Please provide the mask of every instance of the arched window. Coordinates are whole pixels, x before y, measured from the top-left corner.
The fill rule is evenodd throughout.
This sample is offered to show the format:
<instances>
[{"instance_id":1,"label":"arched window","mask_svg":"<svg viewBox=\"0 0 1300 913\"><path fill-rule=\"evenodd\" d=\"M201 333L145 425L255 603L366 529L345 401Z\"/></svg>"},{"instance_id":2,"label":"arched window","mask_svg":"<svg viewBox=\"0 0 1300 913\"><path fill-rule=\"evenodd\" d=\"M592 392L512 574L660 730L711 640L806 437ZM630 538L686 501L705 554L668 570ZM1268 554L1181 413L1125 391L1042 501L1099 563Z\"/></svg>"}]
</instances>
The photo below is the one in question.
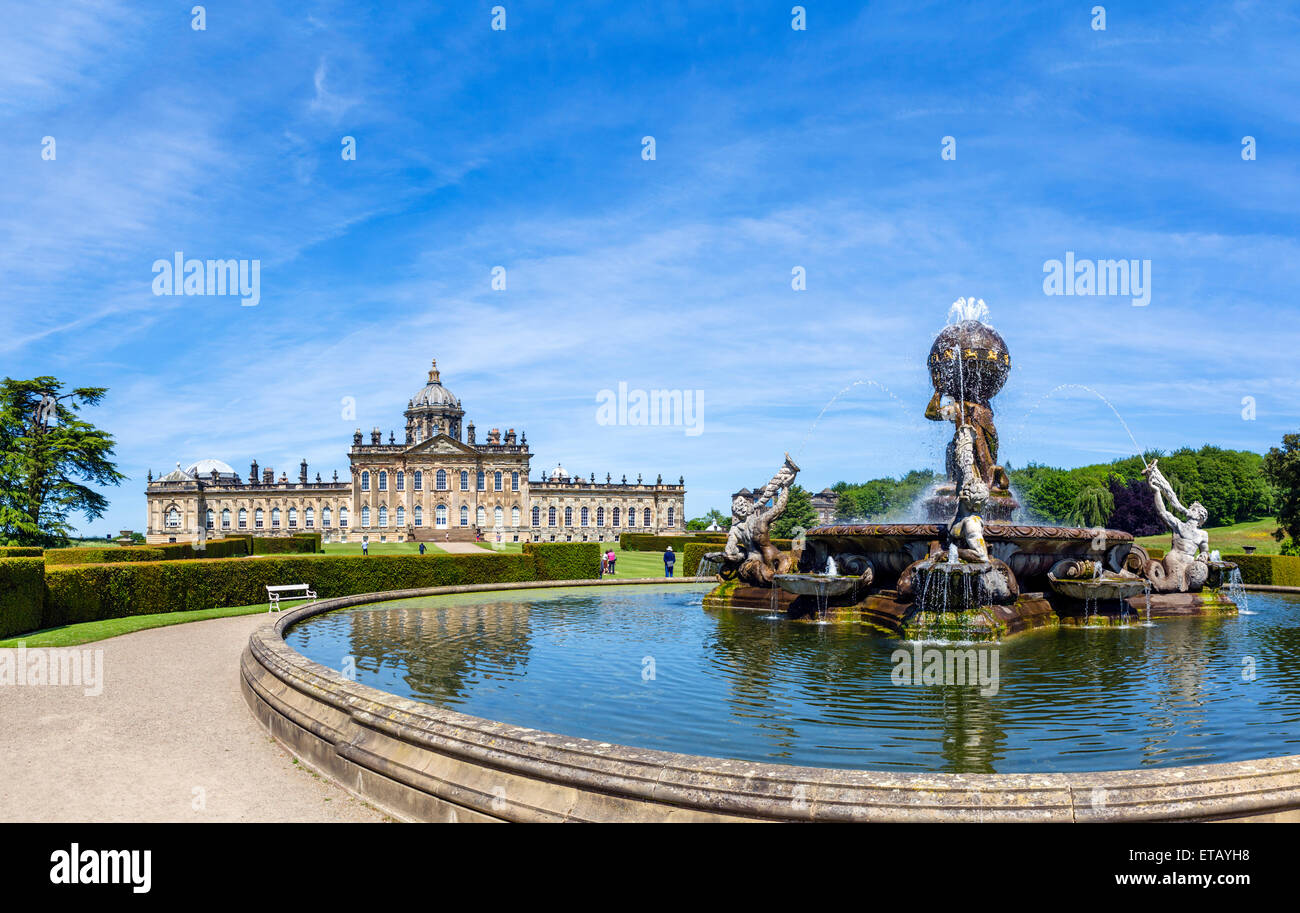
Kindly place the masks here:
<instances>
[{"instance_id":1,"label":"arched window","mask_svg":"<svg viewBox=\"0 0 1300 913\"><path fill-rule=\"evenodd\" d=\"M564 511L564 526L572 526L573 512L571 507L566 507Z\"/></svg>"},{"instance_id":2,"label":"arched window","mask_svg":"<svg viewBox=\"0 0 1300 913\"><path fill-rule=\"evenodd\" d=\"M413 486L415 491L423 491L423 475L421 470L416 470L414 473ZM445 487L445 472L444 474L443 481Z\"/></svg>"},{"instance_id":3,"label":"arched window","mask_svg":"<svg viewBox=\"0 0 1300 913\"><path fill-rule=\"evenodd\" d=\"M288 512L288 525L291 527L296 527L298 517L296 508L290 508Z\"/></svg>"},{"instance_id":4,"label":"arched window","mask_svg":"<svg viewBox=\"0 0 1300 913\"><path fill-rule=\"evenodd\" d=\"M652 516L650 508L645 508L643 512L643 526L647 527L647 528L652 526L651 516Z\"/></svg>"},{"instance_id":5,"label":"arched window","mask_svg":"<svg viewBox=\"0 0 1300 913\"><path fill-rule=\"evenodd\" d=\"M380 506L378 510L379 527L388 527L388 510L386 506Z\"/></svg>"},{"instance_id":6,"label":"arched window","mask_svg":"<svg viewBox=\"0 0 1300 913\"><path fill-rule=\"evenodd\" d=\"M582 507L580 511L580 525L586 528L589 524L589 509L586 507Z\"/></svg>"},{"instance_id":7,"label":"arched window","mask_svg":"<svg viewBox=\"0 0 1300 913\"><path fill-rule=\"evenodd\" d=\"M400 470L396 472L395 484L397 491L405 491L405 472Z\"/></svg>"},{"instance_id":8,"label":"arched window","mask_svg":"<svg viewBox=\"0 0 1300 913\"><path fill-rule=\"evenodd\" d=\"M462 505L460 512L460 525L466 528L469 524L469 509L467 505Z\"/></svg>"},{"instance_id":9,"label":"arched window","mask_svg":"<svg viewBox=\"0 0 1300 913\"><path fill-rule=\"evenodd\" d=\"M636 527L636 508L629 508L627 512L627 523L628 527Z\"/></svg>"},{"instance_id":10,"label":"arched window","mask_svg":"<svg viewBox=\"0 0 1300 913\"><path fill-rule=\"evenodd\" d=\"M437 528L446 528L448 524L447 508L446 505L438 505L436 508L436 524Z\"/></svg>"},{"instance_id":11,"label":"arched window","mask_svg":"<svg viewBox=\"0 0 1300 913\"><path fill-rule=\"evenodd\" d=\"M238 528L243 529L247 529L248 510L242 507L238 512Z\"/></svg>"},{"instance_id":12,"label":"arched window","mask_svg":"<svg viewBox=\"0 0 1300 913\"><path fill-rule=\"evenodd\" d=\"M397 527L401 528L405 526L405 510L404 506L398 506L396 510L396 523Z\"/></svg>"},{"instance_id":13,"label":"arched window","mask_svg":"<svg viewBox=\"0 0 1300 913\"><path fill-rule=\"evenodd\" d=\"M501 471L494 471L494 491L503 491L503 475Z\"/></svg>"},{"instance_id":14,"label":"arched window","mask_svg":"<svg viewBox=\"0 0 1300 913\"><path fill-rule=\"evenodd\" d=\"M436 474L436 490L442 491L447 489L447 475L445 470L439 469Z\"/></svg>"},{"instance_id":15,"label":"arched window","mask_svg":"<svg viewBox=\"0 0 1300 913\"><path fill-rule=\"evenodd\" d=\"M469 476L468 471L462 470L460 474L460 490L465 491L469 491Z\"/></svg>"},{"instance_id":16,"label":"arched window","mask_svg":"<svg viewBox=\"0 0 1300 913\"><path fill-rule=\"evenodd\" d=\"M603 527L605 524L605 511L603 506L597 509L597 516L596 523L597 527Z\"/></svg>"},{"instance_id":17,"label":"arched window","mask_svg":"<svg viewBox=\"0 0 1300 913\"><path fill-rule=\"evenodd\" d=\"M480 527L486 526L486 510L484 506L480 505L477 509L476 514L476 525Z\"/></svg>"},{"instance_id":18,"label":"arched window","mask_svg":"<svg viewBox=\"0 0 1300 913\"><path fill-rule=\"evenodd\" d=\"M330 507L327 506L322 509L321 515L322 527L327 528L331 526L332 513Z\"/></svg>"},{"instance_id":19,"label":"arched window","mask_svg":"<svg viewBox=\"0 0 1300 913\"><path fill-rule=\"evenodd\" d=\"M612 511L612 527L620 527L620 508L616 507Z\"/></svg>"},{"instance_id":20,"label":"arched window","mask_svg":"<svg viewBox=\"0 0 1300 913\"><path fill-rule=\"evenodd\" d=\"M486 491L486 476L484 470L479 470L477 473L477 490L482 491Z\"/></svg>"},{"instance_id":21,"label":"arched window","mask_svg":"<svg viewBox=\"0 0 1300 913\"><path fill-rule=\"evenodd\" d=\"M168 509L166 516L166 526L169 528L180 528L180 513L178 509L174 507Z\"/></svg>"},{"instance_id":22,"label":"arched window","mask_svg":"<svg viewBox=\"0 0 1300 913\"><path fill-rule=\"evenodd\" d=\"M231 524L231 513L229 509L222 509L221 515L222 529L229 529Z\"/></svg>"},{"instance_id":23,"label":"arched window","mask_svg":"<svg viewBox=\"0 0 1300 913\"><path fill-rule=\"evenodd\" d=\"M255 510L254 517L255 529L261 529L264 527L264 510L260 508Z\"/></svg>"},{"instance_id":24,"label":"arched window","mask_svg":"<svg viewBox=\"0 0 1300 913\"><path fill-rule=\"evenodd\" d=\"M511 489L514 493L519 491L519 472L514 470L511 474Z\"/></svg>"},{"instance_id":25,"label":"arched window","mask_svg":"<svg viewBox=\"0 0 1300 913\"><path fill-rule=\"evenodd\" d=\"M369 528L370 524L370 507L367 505L363 505L361 512L361 520L363 527Z\"/></svg>"},{"instance_id":26,"label":"arched window","mask_svg":"<svg viewBox=\"0 0 1300 913\"><path fill-rule=\"evenodd\" d=\"M494 510L494 525L497 529L504 525L504 511L501 506L497 506Z\"/></svg>"},{"instance_id":27,"label":"arched window","mask_svg":"<svg viewBox=\"0 0 1300 913\"><path fill-rule=\"evenodd\" d=\"M348 527L349 517L348 508L345 506L341 506L339 510L339 527L344 528Z\"/></svg>"},{"instance_id":28,"label":"arched window","mask_svg":"<svg viewBox=\"0 0 1300 913\"><path fill-rule=\"evenodd\" d=\"M532 526L536 527L540 525L540 508L537 506L533 506L531 513L531 522Z\"/></svg>"},{"instance_id":29,"label":"arched window","mask_svg":"<svg viewBox=\"0 0 1300 913\"><path fill-rule=\"evenodd\" d=\"M421 527L423 522L422 513L422 508L420 505L416 505L413 510L414 526Z\"/></svg>"},{"instance_id":30,"label":"arched window","mask_svg":"<svg viewBox=\"0 0 1300 913\"><path fill-rule=\"evenodd\" d=\"M277 507L272 509L271 514L271 522L272 528L278 528L281 524L281 509Z\"/></svg>"},{"instance_id":31,"label":"arched window","mask_svg":"<svg viewBox=\"0 0 1300 913\"><path fill-rule=\"evenodd\" d=\"M378 477L378 491L386 491L388 488L388 475L387 471L380 471Z\"/></svg>"},{"instance_id":32,"label":"arched window","mask_svg":"<svg viewBox=\"0 0 1300 913\"><path fill-rule=\"evenodd\" d=\"M671 506L667 510L667 526L671 528L675 526L675 508Z\"/></svg>"},{"instance_id":33,"label":"arched window","mask_svg":"<svg viewBox=\"0 0 1300 913\"><path fill-rule=\"evenodd\" d=\"M370 475L369 471L363 471L361 474L361 491L370 491Z\"/></svg>"},{"instance_id":34,"label":"arched window","mask_svg":"<svg viewBox=\"0 0 1300 913\"><path fill-rule=\"evenodd\" d=\"M209 529L215 529L215 515L213 509L208 509L206 512L206 527Z\"/></svg>"},{"instance_id":35,"label":"arched window","mask_svg":"<svg viewBox=\"0 0 1300 913\"><path fill-rule=\"evenodd\" d=\"M315 519L314 509L310 507L307 507L304 512L305 527L314 529Z\"/></svg>"},{"instance_id":36,"label":"arched window","mask_svg":"<svg viewBox=\"0 0 1300 913\"><path fill-rule=\"evenodd\" d=\"M514 527L518 527L520 523L520 518L521 514L519 506L513 506L511 513L511 525Z\"/></svg>"},{"instance_id":37,"label":"arched window","mask_svg":"<svg viewBox=\"0 0 1300 913\"><path fill-rule=\"evenodd\" d=\"M555 507L551 506L548 510L548 527L556 527L557 512Z\"/></svg>"}]
</instances>

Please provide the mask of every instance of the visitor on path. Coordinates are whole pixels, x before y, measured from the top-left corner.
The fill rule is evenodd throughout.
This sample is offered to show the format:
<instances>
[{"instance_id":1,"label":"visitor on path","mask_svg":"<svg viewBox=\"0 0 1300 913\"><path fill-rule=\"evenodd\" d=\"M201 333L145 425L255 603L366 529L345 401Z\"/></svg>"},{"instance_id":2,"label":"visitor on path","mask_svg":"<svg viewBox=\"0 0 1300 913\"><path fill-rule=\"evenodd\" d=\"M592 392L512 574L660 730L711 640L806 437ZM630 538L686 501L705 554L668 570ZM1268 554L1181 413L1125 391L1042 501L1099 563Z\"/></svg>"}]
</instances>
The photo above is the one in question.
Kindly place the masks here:
<instances>
[{"instance_id":1,"label":"visitor on path","mask_svg":"<svg viewBox=\"0 0 1300 913\"><path fill-rule=\"evenodd\" d=\"M363 536L362 543L362 550L363 556L368 554L368 536Z\"/></svg>"},{"instance_id":2,"label":"visitor on path","mask_svg":"<svg viewBox=\"0 0 1300 913\"><path fill-rule=\"evenodd\" d=\"M615 576L616 558L615 551L611 548L606 554L606 558L608 566L608 573Z\"/></svg>"},{"instance_id":3,"label":"visitor on path","mask_svg":"<svg viewBox=\"0 0 1300 913\"><path fill-rule=\"evenodd\" d=\"M663 557L665 569L665 578L672 578L674 574L675 554L670 544L666 550Z\"/></svg>"},{"instance_id":4,"label":"visitor on path","mask_svg":"<svg viewBox=\"0 0 1300 913\"><path fill-rule=\"evenodd\" d=\"M600 556L600 560L599 577L602 578L605 576L607 569L607 563L606 556L602 553Z\"/></svg>"},{"instance_id":5,"label":"visitor on path","mask_svg":"<svg viewBox=\"0 0 1300 913\"><path fill-rule=\"evenodd\" d=\"M420 542L419 547L419 554L424 555L426 551L426 547L424 542Z\"/></svg>"}]
</instances>

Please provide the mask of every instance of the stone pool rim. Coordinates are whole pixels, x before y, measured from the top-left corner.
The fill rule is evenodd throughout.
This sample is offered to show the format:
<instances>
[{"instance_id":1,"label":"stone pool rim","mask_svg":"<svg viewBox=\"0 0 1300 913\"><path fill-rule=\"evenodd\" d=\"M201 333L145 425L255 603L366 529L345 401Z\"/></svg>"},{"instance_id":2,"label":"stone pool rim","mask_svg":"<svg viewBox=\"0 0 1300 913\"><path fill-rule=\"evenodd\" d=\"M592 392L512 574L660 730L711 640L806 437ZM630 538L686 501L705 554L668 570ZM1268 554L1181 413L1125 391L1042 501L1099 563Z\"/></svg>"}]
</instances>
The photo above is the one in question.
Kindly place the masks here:
<instances>
[{"instance_id":1,"label":"stone pool rim","mask_svg":"<svg viewBox=\"0 0 1300 913\"><path fill-rule=\"evenodd\" d=\"M436 595L579 587L707 584L715 578L644 578L619 580L534 581L397 590L327 599L282 612L252 633L240 661L240 687L253 714L269 733L305 764L398 819L416 821L806 821L921 822L1079 822L1223 820L1300 821L1300 755L1181 767L1076 773L952 774L802 767L642 749L536 730L452 711L357 683L297 652L283 640L287 629L309 617L352 606Z\"/></svg>"}]
</instances>

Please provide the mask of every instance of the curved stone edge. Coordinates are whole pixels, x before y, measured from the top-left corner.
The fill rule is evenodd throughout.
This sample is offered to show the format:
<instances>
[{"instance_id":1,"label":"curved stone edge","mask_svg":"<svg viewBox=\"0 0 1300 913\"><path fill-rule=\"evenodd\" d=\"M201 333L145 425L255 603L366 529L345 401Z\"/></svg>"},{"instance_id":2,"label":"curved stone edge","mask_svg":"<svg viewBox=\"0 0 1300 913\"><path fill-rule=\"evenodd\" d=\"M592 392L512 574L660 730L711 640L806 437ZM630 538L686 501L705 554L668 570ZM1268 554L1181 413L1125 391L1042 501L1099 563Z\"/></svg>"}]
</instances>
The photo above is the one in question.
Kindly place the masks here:
<instances>
[{"instance_id":1,"label":"curved stone edge","mask_svg":"<svg viewBox=\"0 0 1300 913\"><path fill-rule=\"evenodd\" d=\"M358 684L292 650L283 639L284 630L307 617L354 605L422 596L503 590L672 583L660 578L637 580L532 582L431 588L364 594L322 601L285 613L253 632L241 659L241 689L256 719L299 760L398 819L424 821L751 821L1001 822L1144 821L1239 819L1300 820L1300 756L1178 768L1072 774L927 774L810 768L695 756L622 746L539 731L457 713ZM675 578L677 583L706 583L713 578Z\"/></svg>"}]
</instances>

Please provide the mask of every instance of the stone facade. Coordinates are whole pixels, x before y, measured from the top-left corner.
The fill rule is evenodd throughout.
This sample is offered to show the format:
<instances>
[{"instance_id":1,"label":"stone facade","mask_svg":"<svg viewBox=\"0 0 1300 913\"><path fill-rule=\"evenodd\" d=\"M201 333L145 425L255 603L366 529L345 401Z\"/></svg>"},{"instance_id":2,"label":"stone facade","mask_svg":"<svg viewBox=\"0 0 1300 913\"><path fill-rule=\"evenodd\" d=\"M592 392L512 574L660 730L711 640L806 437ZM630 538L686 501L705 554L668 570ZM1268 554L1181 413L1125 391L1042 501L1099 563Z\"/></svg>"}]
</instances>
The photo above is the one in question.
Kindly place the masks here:
<instances>
[{"instance_id":1,"label":"stone facade","mask_svg":"<svg viewBox=\"0 0 1300 913\"><path fill-rule=\"evenodd\" d=\"M684 477L676 483L634 481L572 477L560 466L530 482L531 453L525 435L493 428L480 443L473 422L465 424L461 401L442 385L435 360L425 386L408 402L403 443L375 428L367 436L357 429L349 451L350 477L310 481L306 461L301 462L296 482L252 461L247 482L225 463L208 459L155 478L150 471L147 489L147 542L200 542L226 533L281 537L301 532L320 532L325 541L447 541L611 541L625 531L663 534L684 531Z\"/></svg>"}]
</instances>

